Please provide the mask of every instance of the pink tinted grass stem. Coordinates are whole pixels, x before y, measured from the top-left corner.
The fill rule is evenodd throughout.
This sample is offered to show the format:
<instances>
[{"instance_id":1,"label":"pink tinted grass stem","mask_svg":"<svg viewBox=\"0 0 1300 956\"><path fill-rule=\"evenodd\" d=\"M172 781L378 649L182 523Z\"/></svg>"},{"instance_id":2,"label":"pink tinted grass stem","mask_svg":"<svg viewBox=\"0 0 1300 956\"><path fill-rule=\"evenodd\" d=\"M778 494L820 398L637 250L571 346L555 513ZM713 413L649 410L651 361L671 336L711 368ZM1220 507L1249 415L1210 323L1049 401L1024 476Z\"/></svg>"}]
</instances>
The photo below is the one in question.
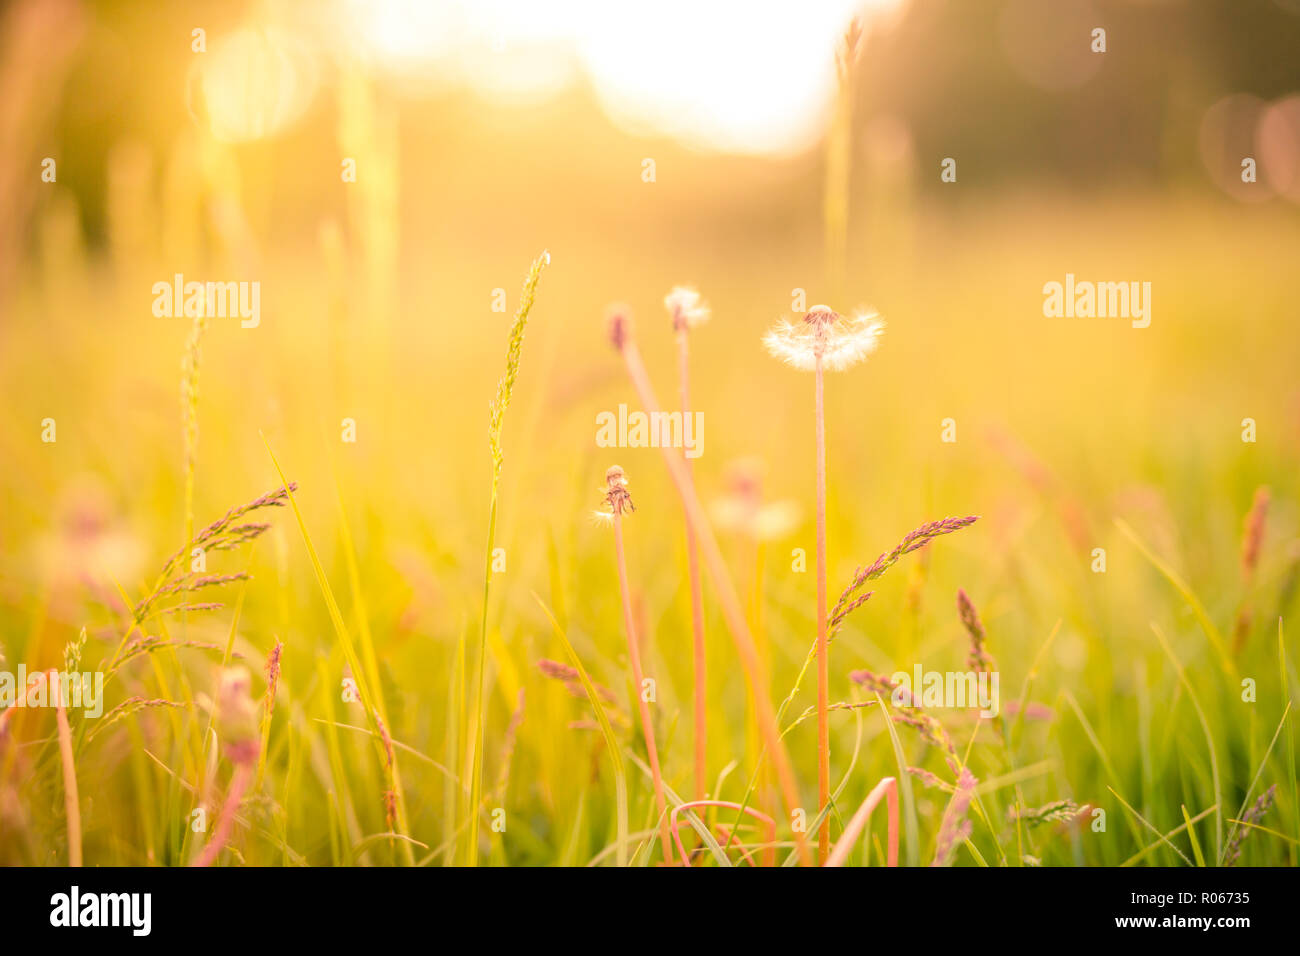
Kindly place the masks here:
<instances>
[{"instance_id":1,"label":"pink tinted grass stem","mask_svg":"<svg viewBox=\"0 0 1300 956\"><path fill-rule=\"evenodd\" d=\"M827 594L826 571L827 555L826 532L826 464L822 358L819 353L816 358L815 379L815 409L817 524L816 535L817 557L817 708L819 812L824 814L819 830L817 859L819 864L825 864L830 848L830 815L825 812L829 802L830 789L829 738L829 689L827 623Z\"/></svg>"},{"instance_id":2,"label":"pink tinted grass stem","mask_svg":"<svg viewBox=\"0 0 1300 956\"><path fill-rule=\"evenodd\" d=\"M692 616L694 699L694 767L695 799L705 800L707 788L707 708L706 685L706 651L697 535L688 509L684 509L686 513L687 550ZM689 352L687 330L684 325L677 333L681 405L683 418L690 414L689 381ZM692 472L690 461L683 456L687 474Z\"/></svg>"},{"instance_id":3,"label":"pink tinted grass stem","mask_svg":"<svg viewBox=\"0 0 1300 956\"><path fill-rule=\"evenodd\" d=\"M681 827L690 825L684 821L679 821L678 817L681 812L697 807L711 806L738 811L742 810L765 825L767 832L767 844L775 844L776 822L769 816L754 808L741 805L735 802L705 799L687 802L675 806L671 813L671 829L678 848L679 854L686 865L690 865L688 856L680 836ZM775 861L775 846L768 846L764 851L765 865L773 865ZM734 834L725 825L719 824L715 827L720 831L730 845ZM744 848L737 845L744 857L751 865L755 865L753 858Z\"/></svg>"},{"instance_id":4,"label":"pink tinted grass stem","mask_svg":"<svg viewBox=\"0 0 1300 956\"><path fill-rule=\"evenodd\" d=\"M253 776L255 766L247 761L237 765L215 830L212 838L192 865L196 867L208 867L214 862L228 840L233 829L235 814Z\"/></svg>"},{"instance_id":5,"label":"pink tinted grass stem","mask_svg":"<svg viewBox=\"0 0 1300 956\"><path fill-rule=\"evenodd\" d=\"M79 796L70 728L58 670L49 670L47 679L56 705L56 718L64 784L70 867L81 867L83 860Z\"/></svg>"},{"instance_id":6,"label":"pink tinted grass stem","mask_svg":"<svg viewBox=\"0 0 1300 956\"><path fill-rule=\"evenodd\" d=\"M673 864L672 846L669 837L668 815L651 713L643 694L643 675L636 629L631 607L630 590L627 575L622 530L621 513L616 508L612 517L621 596L633 681L652 778L658 815L663 855L666 863Z\"/></svg>"},{"instance_id":7,"label":"pink tinted grass stem","mask_svg":"<svg viewBox=\"0 0 1300 956\"><path fill-rule=\"evenodd\" d=\"M787 750L778 729L769 693L767 675L759 657L738 596L692 480L679 455L673 449L661 447L666 466L679 496L697 531L708 571L715 587L727 627L732 636L746 674L765 744L776 769L787 810L792 811L800 807L799 791ZM653 414L661 411L639 352L629 329L623 328L614 343L622 353L631 380L647 413ZM794 830L801 861L806 865L812 863L805 834L800 830Z\"/></svg>"},{"instance_id":8,"label":"pink tinted grass stem","mask_svg":"<svg viewBox=\"0 0 1300 956\"><path fill-rule=\"evenodd\" d=\"M850 820L825 865L830 868L843 866L861 834L868 826L873 811L883 796L887 801L888 822L887 867L898 866L899 818L896 778L886 776L872 790Z\"/></svg>"}]
</instances>

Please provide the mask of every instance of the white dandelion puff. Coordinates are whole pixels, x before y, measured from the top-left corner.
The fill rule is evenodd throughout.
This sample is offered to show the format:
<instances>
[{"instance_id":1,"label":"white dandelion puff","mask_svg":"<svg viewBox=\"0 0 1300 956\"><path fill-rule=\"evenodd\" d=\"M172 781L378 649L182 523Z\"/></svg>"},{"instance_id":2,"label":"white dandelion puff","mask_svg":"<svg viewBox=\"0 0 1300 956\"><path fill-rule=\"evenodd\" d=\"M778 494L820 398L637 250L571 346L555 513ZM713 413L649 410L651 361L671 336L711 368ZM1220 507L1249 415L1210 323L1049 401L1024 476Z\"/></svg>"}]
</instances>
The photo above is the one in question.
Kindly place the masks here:
<instances>
[{"instance_id":1,"label":"white dandelion puff","mask_svg":"<svg viewBox=\"0 0 1300 956\"><path fill-rule=\"evenodd\" d=\"M814 306L800 321L782 320L763 337L764 345L773 356L800 370L815 371L819 357L822 369L828 371L846 370L864 360L876 349L885 324L874 311L861 312L850 317L841 316L825 305Z\"/></svg>"},{"instance_id":2,"label":"white dandelion puff","mask_svg":"<svg viewBox=\"0 0 1300 956\"><path fill-rule=\"evenodd\" d=\"M689 287L675 286L664 299L664 303L674 323L674 328L679 330L692 328L708 321L711 316L711 310L698 291Z\"/></svg>"}]
</instances>

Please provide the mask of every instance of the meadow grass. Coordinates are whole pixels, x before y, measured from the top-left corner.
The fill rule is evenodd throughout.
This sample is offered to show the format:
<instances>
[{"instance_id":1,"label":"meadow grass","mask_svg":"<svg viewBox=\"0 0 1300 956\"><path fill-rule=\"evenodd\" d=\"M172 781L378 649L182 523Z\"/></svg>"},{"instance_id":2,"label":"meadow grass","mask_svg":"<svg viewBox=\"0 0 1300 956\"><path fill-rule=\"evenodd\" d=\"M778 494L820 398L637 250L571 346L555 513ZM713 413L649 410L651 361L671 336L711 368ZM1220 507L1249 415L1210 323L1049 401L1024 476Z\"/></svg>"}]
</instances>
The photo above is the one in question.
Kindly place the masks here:
<instances>
[{"instance_id":1,"label":"meadow grass","mask_svg":"<svg viewBox=\"0 0 1300 956\"><path fill-rule=\"evenodd\" d=\"M54 668L85 627L84 660L106 672L105 716L14 707L0 714L0 863L32 865L347 864L652 865L663 856L701 866L797 864L804 835L828 826L832 863L998 865L1295 865L1300 844L1294 730L1297 677L1286 625L1296 606L1300 532L1288 360L1296 333L1280 321L1241 326L1252 382L1210 375L1236 320L1219 313L1235 294L1206 274L1147 331L1017 324L1006 316L1018 275L1054 275L1048 250L1022 251L1034 220L985 210L988 249L961 248L962 222L928 223L927 242L951 255L949 288L886 275L877 296L891 320L888 348L826 395L828 584L846 588L827 610L830 794L818 807L817 705L804 681L816 661L815 577L792 568L792 549L814 547L811 521L764 545L767 562L751 600L734 585L754 561L753 543L709 520L729 460L755 452L769 464L764 486L816 509L805 378L776 374L759 341L791 283L784 274L752 289L753 261L740 252L695 274L715 305L709 334L692 338L691 402L709 416L708 452L688 472L651 449L619 450L636 483L638 513L626 525L627 601L621 596L609 532L590 521L606 462L590 442L595 411L641 400L621 358L602 347L599 313L615 294L652 308L665 283L632 278L620 292L556 266L539 296L540 321L500 439L512 458L497 495L480 415L459 413L491 399L505 328L464 349L441 349L429 330L412 325L395 365L407 410L348 447L317 422L330 394L328 344L270 329L255 345L218 326L203 332L203 459L187 492L185 439L175 426L176 369L188 329L159 336L119 303L122 337L80 390L58 387L84 359L35 351L31 323L5 327L0 369L14 405L0 428L5 455L0 645L5 667ZM973 633L952 600L959 588L978 599L981 646L1002 672L1002 727L964 710L909 711L848 674L965 668ZM1068 244L1081 258L1105 262L1113 220L1126 221L1157 279L1208 257L1199 235L1240 236L1226 210L1200 207L1194 229L1115 208L1079 218ZM698 795L694 608L681 514L697 523L707 670L707 795ZM1245 263L1236 314L1273 314L1278 264L1300 251L1283 230L1254 263ZM641 635L642 669L658 686L651 713L660 787L635 718L625 629ZM676 341L662 325L636 339L645 379L672 382ZM943 514L982 517L912 549L898 543ZM223 675L248 670L237 721L221 719ZM41 447L30 426L54 410L60 441ZM536 666L545 658L573 667L578 694ZM1241 443L1239 421L1249 413L1267 426L1258 445ZM484 572L482 509L489 487L496 501ZM1203 322L1204 340L1174 334L1181 315ZM601 253L571 237L563 264ZM960 441L941 445L939 421L956 416ZM208 544L205 572L189 570L193 542ZM20 315L40 312L40 290L25 290ZM471 311L477 278L447 310ZM786 762L774 794L761 781L781 760ZM55 313L54 331L75 330L75 314ZM493 548L505 548L507 571L492 574ZM1106 549L1106 572L1093 572L1093 547ZM157 402L119 404L140 387ZM208 810L207 830L193 830L195 809Z\"/></svg>"}]
</instances>

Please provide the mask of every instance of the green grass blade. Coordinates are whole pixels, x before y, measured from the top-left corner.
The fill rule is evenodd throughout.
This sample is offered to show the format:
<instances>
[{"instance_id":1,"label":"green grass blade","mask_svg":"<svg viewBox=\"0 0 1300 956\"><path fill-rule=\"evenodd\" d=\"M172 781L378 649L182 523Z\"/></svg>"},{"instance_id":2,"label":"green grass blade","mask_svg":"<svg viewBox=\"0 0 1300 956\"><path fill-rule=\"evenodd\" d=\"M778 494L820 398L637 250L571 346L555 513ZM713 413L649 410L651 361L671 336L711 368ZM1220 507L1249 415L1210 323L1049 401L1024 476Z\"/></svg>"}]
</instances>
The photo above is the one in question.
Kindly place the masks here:
<instances>
[{"instance_id":1,"label":"green grass blade","mask_svg":"<svg viewBox=\"0 0 1300 956\"><path fill-rule=\"evenodd\" d=\"M627 864L628 818L628 806L626 773L619 744L600 698L581 660L551 611L544 601L534 593L533 597L542 609L576 670L597 718L613 767L616 795L617 833L618 844L617 865L624 868Z\"/></svg>"},{"instance_id":2,"label":"green grass blade","mask_svg":"<svg viewBox=\"0 0 1300 956\"><path fill-rule=\"evenodd\" d=\"M911 775L908 771L901 744L885 701L877 692L875 696L884 716L885 725L890 737L896 761L899 788L901 792L904 812L904 827L907 840L907 866L916 867L919 861L919 831L914 800Z\"/></svg>"},{"instance_id":3,"label":"green grass blade","mask_svg":"<svg viewBox=\"0 0 1300 956\"><path fill-rule=\"evenodd\" d=\"M1116 518L1115 523L1119 529L1147 559L1176 589L1190 608L1219 658L1223 671L1235 679L1237 674L1236 667L1218 630L1214 625L1204 607L1189 586L1171 566L1157 556L1124 520Z\"/></svg>"},{"instance_id":4,"label":"green grass blade","mask_svg":"<svg viewBox=\"0 0 1300 956\"><path fill-rule=\"evenodd\" d=\"M1174 666L1180 681L1187 692L1198 717L1209 751L1216 809L1215 813L1216 827L1215 860L1221 862L1223 858L1224 843L1223 820L1220 808L1223 800L1217 751L1208 721L1181 663L1175 655L1163 633L1153 621L1151 627L1162 647Z\"/></svg>"},{"instance_id":5,"label":"green grass blade","mask_svg":"<svg viewBox=\"0 0 1300 956\"><path fill-rule=\"evenodd\" d=\"M1206 865L1202 850L1195 830L1185 805L1180 805L1182 816L1184 820L1191 844L1193 854L1197 867L1204 868Z\"/></svg>"},{"instance_id":6,"label":"green grass blade","mask_svg":"<svg viewBox=\"0 0 1300 956\"><path fill-rule=\"evenodd\" d=\"M379 712L359 657L343 618L319 556L314 546L294 493L264 434L264 443L283 486L305 544L317 581L325 601L331 622L357 686L359 696L366 711L367 719L376 735L382 734L375 718ZM404 835L407 831L405 803L397 761L394 756L390 769L390 781L394 792L396 808L396 829ZM413 865L415 861L410 841L401 840L402 855L407 865ZM382 742L377 740L376 745L382 763L387 761Z\"/></svg>"}]
</instances>

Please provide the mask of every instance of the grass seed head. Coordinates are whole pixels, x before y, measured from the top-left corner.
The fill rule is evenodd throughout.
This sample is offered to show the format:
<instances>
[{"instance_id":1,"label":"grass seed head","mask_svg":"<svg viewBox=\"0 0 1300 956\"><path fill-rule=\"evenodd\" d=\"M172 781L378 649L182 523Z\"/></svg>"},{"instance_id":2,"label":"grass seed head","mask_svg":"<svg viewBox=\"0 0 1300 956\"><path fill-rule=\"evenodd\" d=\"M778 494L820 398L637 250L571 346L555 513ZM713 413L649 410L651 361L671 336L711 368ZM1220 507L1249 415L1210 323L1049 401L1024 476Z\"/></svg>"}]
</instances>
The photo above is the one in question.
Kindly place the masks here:
<instances>
[{"instance_id":1,"label":"grass seed head","mask_svg":"<svg viewBox=\"0 0 1300 956\"><path fill-rule=\"evenodd\" d=\"M977 672L991 672L997 666L986 648L986 634L975 607L964 589L958 589L956 601L960 619L970 638L970 646L967 663L970 669Z\"/></svg>"},{"instance_id":2,"label":"grass seed head","mask_svg":"<svg viewBox=\"0 0 1300 956\"><path fill-rule=\"evenodd\" d=\"M1244 841L1259 822L1272 808L1276 792L1276 783L1259 796L1253 805L1245 811L1242 820L1243 824L1236 827L1224 852L1224 866L1233 866L1240 860Z\"/></svg>"},{"instance_id":3,"label":"grass seed head","mask_svg":"<svg viewBox=\"0 0 1300 956\"><path fill-rule=\"evenodd\" d=\"M502 434L504 426L504 417L511 400L520 365L522 344L529 316L535 300L537 287L543 270L550 262L549 252L544 251L532 264L523 284L520 303L511 325L508 342L505 373L499 381L495 398L490 406L489 433L489 448L493 465L492 487L494 496L499 486L504 454L502 447Z\"/></svg>"},{"instance_id":4,"label":"grass seed head","mask_svg":"<svg viewBox=\"0 0 1300 956\"><path fill-rule=\"evenodd\" d=\"M962 768L956 790L943 816L936 846L936 851L932 866L939 867L951 865L957 846L971 835L972 829L971 821L966 819L970 804L974 796L977 780L968 769Z\"/></svg>"},{"instance_id":5,"label":"grass seed head","mask_svg":"<svg viewBox=\"0 0 1300 956\"><path fill-rule=\"evenodd\" d=\"M1252 577L1258 564L1271 497L1269 488L1261 486L1256 490L1251 506L1244 523L1241 558L1242 573L1246 578Z\"/></svg>"}]
</instances>

